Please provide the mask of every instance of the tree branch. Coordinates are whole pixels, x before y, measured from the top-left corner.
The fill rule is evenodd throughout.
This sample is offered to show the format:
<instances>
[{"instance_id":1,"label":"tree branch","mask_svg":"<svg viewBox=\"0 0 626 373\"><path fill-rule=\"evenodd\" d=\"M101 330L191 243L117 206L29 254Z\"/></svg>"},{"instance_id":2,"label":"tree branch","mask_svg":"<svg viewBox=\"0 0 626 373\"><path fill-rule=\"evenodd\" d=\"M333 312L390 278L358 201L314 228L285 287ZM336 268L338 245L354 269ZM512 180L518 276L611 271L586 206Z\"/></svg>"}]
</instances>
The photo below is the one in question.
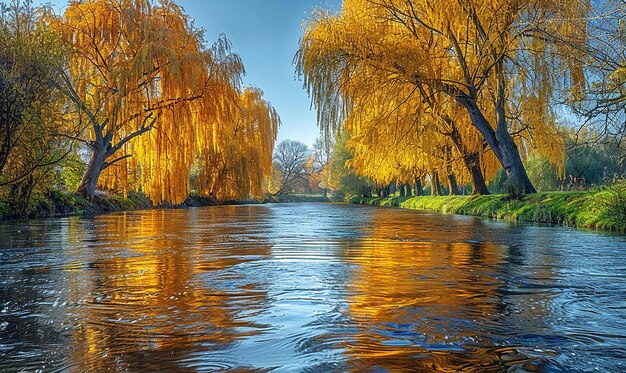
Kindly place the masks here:
<instances>
[{"instance_id":1,"label":"tree branch","mask_svg":"<svg viewBox=\"0 0 626 373\"><path fill-rule=\"evenodd\" d=\"M139 136L146 132L151 130L158 117L153 117L153 113L151 113L144 118L142 125L138 130L128 135L119 141L116 145L111 147L107 152L107 157L113 154L117 151L121 149L125 144L134 138Z\"/></svg>"},{"instance_id":2,"label":"tree branch","mask_svg":"<svg viewBox=\"0 0 626 373\"><path fill-rule=\"evenodd\" d=\"M101 168L101 170L103 170L107 168L124 159L125 159L129 158L133 156L132 154L127 154L122 156L121 156L110 161L104 162Z\"/></svg>"}]
</instances>

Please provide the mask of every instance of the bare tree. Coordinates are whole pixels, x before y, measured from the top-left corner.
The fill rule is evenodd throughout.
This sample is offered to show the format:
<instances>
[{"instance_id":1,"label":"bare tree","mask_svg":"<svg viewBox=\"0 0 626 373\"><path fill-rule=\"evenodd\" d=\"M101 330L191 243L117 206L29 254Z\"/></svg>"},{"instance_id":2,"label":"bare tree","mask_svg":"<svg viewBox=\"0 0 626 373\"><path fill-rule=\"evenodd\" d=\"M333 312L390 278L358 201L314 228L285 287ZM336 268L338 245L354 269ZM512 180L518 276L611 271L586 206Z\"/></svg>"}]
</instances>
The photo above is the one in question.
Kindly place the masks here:
<instances>
[{"instance_id":1,"label":"bare tree","mask_svg":"<svg viewBox=\"0 0 626 373\"><path fill-rule=\"evenodd\" d=\"M327 174L327 168L332 157L332 145L331 141L325 141L321 138L317 138L313 146L312 163L312 173L317 176L319 182L318 186L322 188L323 195L326 197L329 189L327 178L325 174Z\"/></svg>"},{"instance_id":2,"label":"bare tree","mask_svg":"<svg viewBox=\"0 0 626 373\"><path fill-rule=\"evenodd\" d=\"M626 159L624 147L626 135L626 39L624 35L626 31L626 0L597 0L590 3L589 16L587 21L584 25L587 39L581 54L584 58L586 78L585 94L575 98L574 111L584 119L584 127L590 127L598 138L590 140L607 144L618 144L621 164L626 163ZM584 133L590 131L580 131Z\"/></svg>"},{"instance_id":3,"label":"bare tree","mask_svg":"<svg viewBox=\"0 0 626 373\"><path fill-rule=\"evenodd\" d=\"M286 193L291 192L299 181L305 180L306 175L305 168L307 162L310 156L310 152L307 146L299 141L289 140L285 140L279 143L274 152L274 165L283 175L279 193Z\"/></svg>"}]
</instances>

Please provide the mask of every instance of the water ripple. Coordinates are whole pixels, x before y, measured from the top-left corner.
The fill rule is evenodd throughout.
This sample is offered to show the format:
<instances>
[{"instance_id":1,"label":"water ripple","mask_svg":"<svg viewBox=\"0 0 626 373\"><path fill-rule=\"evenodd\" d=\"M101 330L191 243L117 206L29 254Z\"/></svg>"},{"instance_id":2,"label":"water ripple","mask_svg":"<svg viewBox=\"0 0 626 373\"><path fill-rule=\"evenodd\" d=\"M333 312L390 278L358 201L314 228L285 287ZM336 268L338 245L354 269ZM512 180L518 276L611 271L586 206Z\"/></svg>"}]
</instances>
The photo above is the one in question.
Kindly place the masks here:
<instances>
[{"instance_id":1,"label":"water ripple","mask_svg":"<svg viewBox=\"0 0 626 373\"><path fill-rule=\"evenodd\" d=\"M320 204L286 204L282 205L227 206L181 210L157 210L98 216L92 219L65 218L2 224L0 233L0 371L182 371L335 372L356 371L515 372L626 371L626 292L626 239L622 236L567 229L488 221L471 217L359 206Z\"/></svg>"}]
</instances>

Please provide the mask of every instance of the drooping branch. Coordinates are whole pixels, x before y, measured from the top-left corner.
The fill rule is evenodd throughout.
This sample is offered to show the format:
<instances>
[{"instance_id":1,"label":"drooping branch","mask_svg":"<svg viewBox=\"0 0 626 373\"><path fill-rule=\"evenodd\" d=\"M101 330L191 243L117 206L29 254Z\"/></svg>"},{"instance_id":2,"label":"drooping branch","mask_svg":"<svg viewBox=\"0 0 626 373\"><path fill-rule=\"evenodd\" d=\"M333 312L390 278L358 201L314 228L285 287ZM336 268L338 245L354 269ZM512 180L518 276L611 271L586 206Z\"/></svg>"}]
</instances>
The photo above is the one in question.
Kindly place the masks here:
<instances>
[{"instance_id":1,"label":"drooping branch","mask_svg":"<svg viewBox=\"0 0 626 373\"><path fill-rule=\"evenodd\" d=\"M113 154L118 151L127 143L131 140L151 130L158 118L158 116L153 116L153 113L149 113L143 120L143 122L139 129L129 134L120 140L116 145L112 146L107 152L107 157Z\"/></svg>"}]
</instances>

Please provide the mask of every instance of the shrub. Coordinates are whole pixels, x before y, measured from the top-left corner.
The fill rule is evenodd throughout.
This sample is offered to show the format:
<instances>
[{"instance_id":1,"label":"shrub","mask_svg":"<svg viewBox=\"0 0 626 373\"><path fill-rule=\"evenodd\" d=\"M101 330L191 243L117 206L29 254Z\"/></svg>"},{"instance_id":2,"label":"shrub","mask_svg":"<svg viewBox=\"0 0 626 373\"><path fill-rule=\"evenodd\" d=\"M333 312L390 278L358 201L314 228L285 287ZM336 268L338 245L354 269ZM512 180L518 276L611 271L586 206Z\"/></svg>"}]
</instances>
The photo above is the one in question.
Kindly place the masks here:
<instances>
[{"instance_id":1,"label":"shrub","mask_svg":"<svg viewBox=\"0 0 626 373\"><path fill-rule=\"evenodd\" d=\"M608 216L616 223L616 225L622 229L626 229L626 181L621 181L605 188L605 192L600 197L599 201L606 211Z\"/></svg>"}]
</instances>

